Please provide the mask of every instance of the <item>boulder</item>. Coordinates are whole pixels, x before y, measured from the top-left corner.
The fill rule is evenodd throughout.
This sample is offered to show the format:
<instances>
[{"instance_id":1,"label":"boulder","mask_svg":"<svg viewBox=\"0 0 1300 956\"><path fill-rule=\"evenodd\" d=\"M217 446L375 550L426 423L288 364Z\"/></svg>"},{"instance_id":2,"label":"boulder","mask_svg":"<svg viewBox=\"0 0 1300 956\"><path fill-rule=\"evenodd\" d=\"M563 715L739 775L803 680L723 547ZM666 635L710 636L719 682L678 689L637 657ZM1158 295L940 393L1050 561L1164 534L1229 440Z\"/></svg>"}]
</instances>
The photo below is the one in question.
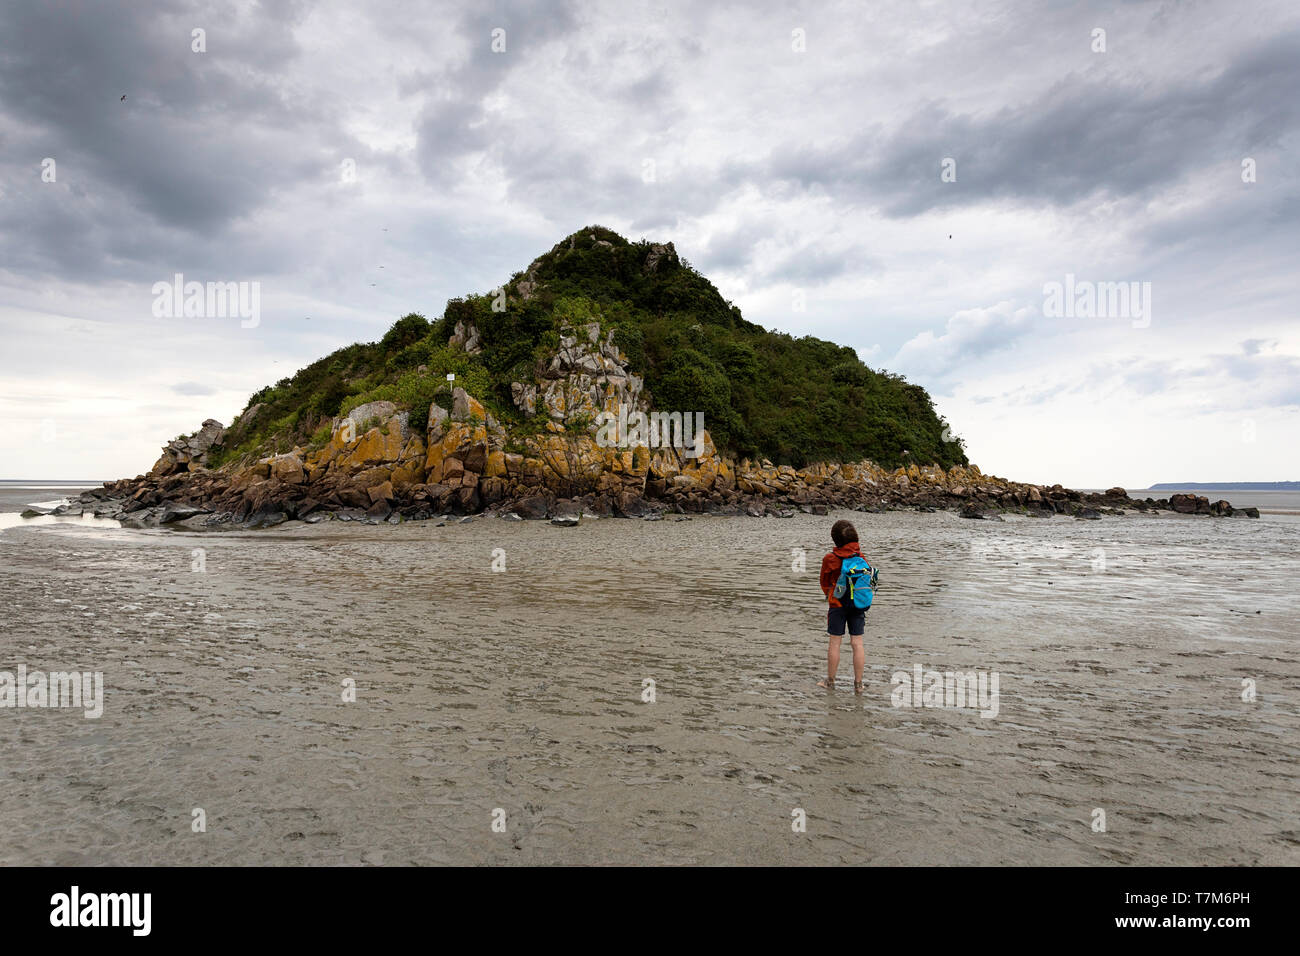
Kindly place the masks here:
<instances>
[{"instance_id":1,"label":"boulder","mask_svg":"<svg viewBox=\"0 0 1300 956\"><path fill-rule=\"evenodd\" d=\"M158 517L159 524L164 524L188 519L198 515L207 513L206 509L171 501L167 501L162 507Z\"/></svg>"},{"instance_id":2,"label":"boulder","mask_svg":"<svg viewBox=\"0 0 1300 956\"><path fill-rule=\"evenodd\" d=\"M357 426L361 426L372 419L385 420L398 413L397 407L394 403L387 401L375 401L358 406L350 411L344 418L351 421Z\"/></svg>"},{"instance_id":3,"label":"boulder","mask_svg":"<svg viewBox=\"0 0 1300 956\"><path fill-rule=\"evenodd\" d=\"M390 502L395 498L393 486L390 480L371 487L367 489L367 494L371 503L374 504L384 500Z\"/></svg>"},{"instance_id":4,"label":"boulder","mask_svg":"<svg viewBox=\"0 0 1300 956\"><path fill-rule=\"evenodd\" d=\"M453 391L453 401L451 415L452 421L463 422L468 421L487 422L487 412L483 405L471 396L462 387L456 387Z\"/></svg>"},{"instance_id":5,"label":"boulder","mask_svg":"<svg viewBox=\"0 0 1300 956\"><path fill-rule=\"evenodd\" d=\"M480 442L471 446L463 458L465 470L482 474L485 470L487 459L487 447L485 443Z\"/></svg>"},{"instance_id":6,"label":"boulder","mask_svg":"<svg viewBox=\"0 0 1300 956\"><path fill-rule=\"evenodd\" d=\"M255 508L248 516L245 522L248 527L255 529L275 526L290 519L282 502L270 501Z\"/></svg>"},{"instance_id":7,"label":"boulder","mask_svg":"<svg viewBox=\"0 0 1300 956\"><path fill-rule=\"evenodd\" d=\"M458 489L442 483L436 483L423 485L420 492L429 502L439 509L447 507L452 496Z\"/></svg>"},{"instance_id":8,"label":"boulder","mask_svg":"<svg viewBox=\"0 0 1300 956\"><path fill-rule=\"evenodd\" d=\"M423 482L425 478L425 470L421 458L404 462L392 469L391 479L394 489L400 492L412 486Z\"/></svg>"},{"instance_id":9,"label":"boulder","mask_svg":"<svg viewBox=\"0 0 1300 956\"><path fill-rule=\"evenodd\" d=\"M503 479L498 477L485 477L479 483L479 489L482 500L486 505L493 505L502 500L506 495L507 487Z\"/></svg>"},{"instance_id":10,"label":"boulder","mask_svg":"<svg viewBox=\"0 0 1300 956\"><path fill-rule=\"evenodd\" d=\"M539 520L546 518L550 511L550 502L547 496L541 495L534 495L522 499L514 503L511 510L525 519Z\"/></svg>"},{"instance_id":11,"label":"boulder","mask_svg":"<svg viewBox=\"0 0 1300 956\"><path fill-rule=\"evenodd\" d=\"M273 457L269 462L270 467L269 471L270 477L287 484L301 484L305 479L303 463L300 457L293 453Z\"/></svg>"},{"instance_id":12,"label":"boulder","mask_svg":"<svg viewBox=\"0 0 1300 956\"><path fill-rule=\"evenodd\" d=\"M176 471L181 467L176 458L169 454L165 451L154 464L150 470L150 475L157 477L161 477L169 475Z\"/></svg>"},{"instance_id":13,"label":"boulder","mask_svg":"<svg viewBox=\"0 0 1300 956\"><path fill-rule=\"evenodd\" d=\"M387 453L385 437L379 427L373 427L360 437L345 455L339 459L338 467L343 470L355 470L393 460L397 456L390 458Z\"/></svg>"},{"instance_id":14,"label":"boulder","mask_svg":"<svg viewBox=\"0 0 1300 956\"><path fill-rule=\"evenodd\" d=\"M613 505L614 513L621 517L629 518L642 517L651 511L650 507L640 495L630 491L624 491L615 498Z\"/></svg>"},{"instance_id":15,"label":"boulder","mask_svg":"<svg viewBox=\"0 0 1300 956\"><path fill-rule=\"evenodd\" d=\"M456 507L462 512L468 514L478 510L481 500L477 487L473 486L459 488L453 497Z\"/></svg>"},{"instance_id":16,"label":"boulder","mask_svg":"<svg viewBox=\"0 0 1300 956\"><path fill-rule=\"evenodd\" d=\"M429 408L427 431L428 443L430 448L442 438L446 424L450 417L450 412L434 403Z\"/></svg>"}]
</instances>

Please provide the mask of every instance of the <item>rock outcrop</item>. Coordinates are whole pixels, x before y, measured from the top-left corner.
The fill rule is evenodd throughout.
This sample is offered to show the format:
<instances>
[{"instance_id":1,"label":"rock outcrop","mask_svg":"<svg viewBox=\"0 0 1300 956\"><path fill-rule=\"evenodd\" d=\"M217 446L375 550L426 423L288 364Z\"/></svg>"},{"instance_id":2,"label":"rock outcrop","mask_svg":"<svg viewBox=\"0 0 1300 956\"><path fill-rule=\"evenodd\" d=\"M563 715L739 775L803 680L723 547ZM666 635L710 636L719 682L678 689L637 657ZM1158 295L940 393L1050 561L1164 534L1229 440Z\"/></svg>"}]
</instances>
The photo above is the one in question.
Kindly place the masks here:
<instances>
[{"instance_id":1,"label":"rock outcrop","mask_svg":"<svg viewBox=\"0 0 1300 956\"><path fill-rule=\"evenodd\" d=\"M470 354L478 354L483 350L479 331L475 323L462 320L456 323L452 336L449 340L449 344L462 349Z\"/></svg>"},{"instance_id":2,"label":"rock outcrop","mask_svg":"<svg viewBox=\"0 0 1300 956\"><path fill-rule=\"evenodd\" d=\"M631 411L649 411L649 404L643 393L644 381L630 370L627 357L614 343L614 330L609 330L603 337L600 323L590 322L577 329L570 328L562 330L559 349L537 381L529 384L511 383L516 407L528 415L536 414L539 406L556 423L566 425L593 420L602 411L617 415L621 406Z\"/></svg>"},{"instance_id":3,"label":"rock outcrop","mask_svg":"<svg viewBox=\"0 0 1300 956\"><path fill-rule=\"evenodd\" d=\"M179 436L163 447L162 454L151 470L151 474L160 477L184 470L198 470L206 467L210 450L215 446L219 445L225 434L225 428L221 423L213 419L204 420L201 429L188 436Z\"/></svg>"},{"instance_id":4,"label":"rock outcrop","mask_svg":"<svg viewBox=\"0 0 1300 956\"><path fill-rule=\"evenodd\" d=\"M676 448L602 446L586 430L570 430L563 424L574 405L546 413L556 430L514 441L476 399L457 388L451 412L434 407L423 435L409 428L409 415L389 403L372 403L336 420L329 442L315 451L298 448L242 468L178 470L109 483L82 496L79 505L96 515L121 518L127 526L268 527L290 519L389 522L487 511L533 519L580 516L654 517L666 512L789 517L797 510L824 515L831 508L953 510L965 517L986 518L1009 512L1046 517L1057 515L1091 518L1130 511L1258 517L1258 512L1190 495L1134 501L1119 487L1100 494L1010 481L982 473L978 466L883 468L871 462L817 464L802 469L720 456L705 432L702 455L692 459ZM604 408L614 387L579 361L577 374L593 380L576 388L592 408Z\"/></svg>"}]
</instances>

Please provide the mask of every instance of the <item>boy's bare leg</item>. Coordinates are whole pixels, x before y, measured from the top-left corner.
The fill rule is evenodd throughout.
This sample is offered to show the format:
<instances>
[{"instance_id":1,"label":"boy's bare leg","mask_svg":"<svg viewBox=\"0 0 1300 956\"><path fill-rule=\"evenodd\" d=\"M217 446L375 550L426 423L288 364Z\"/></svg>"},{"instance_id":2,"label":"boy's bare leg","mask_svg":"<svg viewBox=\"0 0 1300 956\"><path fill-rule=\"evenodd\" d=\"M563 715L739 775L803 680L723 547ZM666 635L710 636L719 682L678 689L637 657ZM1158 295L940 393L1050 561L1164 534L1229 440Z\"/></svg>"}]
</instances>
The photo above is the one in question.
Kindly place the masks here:
<instances>
[{"instance_id":1,"label":"boy's bare leg","mask_svg":"<svg viewBox=\"0 0 1300 956\"><path fill-rule=\"evenodd\" d=\"M863 680L864 664L864 656L863 635L851 635L851 643L855 688L860 688ZM836 656L838 657L838 647Z\"/></svg>"},{"instance_id":2,"label":"boy's bare leg","mask_svg":"<svg viewBox=\"0 0 1300 956\"><path fill-rule=\"evenodd\" d=\"M841 636L828 634L828 675L826 679L818 682L818 686L825 687L833 686L834 681L838 668L840 654Z\"/></svg>"}]
</instances>

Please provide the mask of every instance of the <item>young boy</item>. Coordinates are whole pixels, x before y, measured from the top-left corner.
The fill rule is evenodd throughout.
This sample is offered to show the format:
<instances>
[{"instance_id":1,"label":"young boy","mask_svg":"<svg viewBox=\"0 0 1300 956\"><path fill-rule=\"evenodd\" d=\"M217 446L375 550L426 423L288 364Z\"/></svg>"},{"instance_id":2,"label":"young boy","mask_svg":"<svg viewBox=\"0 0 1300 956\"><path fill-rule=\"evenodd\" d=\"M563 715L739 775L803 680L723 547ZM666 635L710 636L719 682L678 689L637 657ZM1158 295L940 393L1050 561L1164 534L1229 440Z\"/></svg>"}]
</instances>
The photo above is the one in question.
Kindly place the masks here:
<instances>
[{"instance_id":1,"label":"young boy","mask_svg":"<svg viewBox=\"0 0 1300 956\"><path fill-rule=\"evenodd\" d=\"M850 635L853 660L854 690L857 695L862 693L864 658L863 638L866 610L847 605L847 595L843 603L832 594L840 576L842 561L853 556L862 557L856 530L848 520L839 520L832 526L831 533L834 549L823 557L819 582L829 601L828 622L828 669L826 678L817 685L833 690L839 663L841 640L847 626Z\"/></svg>"}]
</instances>

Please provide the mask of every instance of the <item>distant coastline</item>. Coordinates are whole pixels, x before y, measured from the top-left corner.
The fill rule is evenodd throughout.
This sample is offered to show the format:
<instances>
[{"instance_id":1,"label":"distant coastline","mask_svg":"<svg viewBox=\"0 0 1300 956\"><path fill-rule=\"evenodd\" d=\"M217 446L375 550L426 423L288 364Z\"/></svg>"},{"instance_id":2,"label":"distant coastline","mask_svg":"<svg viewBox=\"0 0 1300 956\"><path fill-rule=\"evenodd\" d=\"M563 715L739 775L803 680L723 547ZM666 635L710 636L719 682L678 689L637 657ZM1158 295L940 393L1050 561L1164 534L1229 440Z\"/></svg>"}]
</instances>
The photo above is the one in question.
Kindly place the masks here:
<instances>
[{"instance_id":1,"label":"distant coastline","mask_svg":"<svg viewBox=\"0 0 1300 956\"><path fill-rule=\"evenodd\" d=\"M1200 482L1162 483L1152 484L1147 490L1180 490L1187 489L1236 491L1260 491L1264 490L1285 491L1300 491L1300 481L1280 481L1278 482Z\"/></svg>"},{"instance_id":2,"label":"distant coastline","mask_svg":"<svg viewBox=\"0 0 1300 956\"><path fill-rule=\"evenodd\" d=\"M80 487L93 487L102 485L101 479L83 481L60 479L0 479L0 485L15 487L59 486Z\"/></svg>"}]
</instances>

